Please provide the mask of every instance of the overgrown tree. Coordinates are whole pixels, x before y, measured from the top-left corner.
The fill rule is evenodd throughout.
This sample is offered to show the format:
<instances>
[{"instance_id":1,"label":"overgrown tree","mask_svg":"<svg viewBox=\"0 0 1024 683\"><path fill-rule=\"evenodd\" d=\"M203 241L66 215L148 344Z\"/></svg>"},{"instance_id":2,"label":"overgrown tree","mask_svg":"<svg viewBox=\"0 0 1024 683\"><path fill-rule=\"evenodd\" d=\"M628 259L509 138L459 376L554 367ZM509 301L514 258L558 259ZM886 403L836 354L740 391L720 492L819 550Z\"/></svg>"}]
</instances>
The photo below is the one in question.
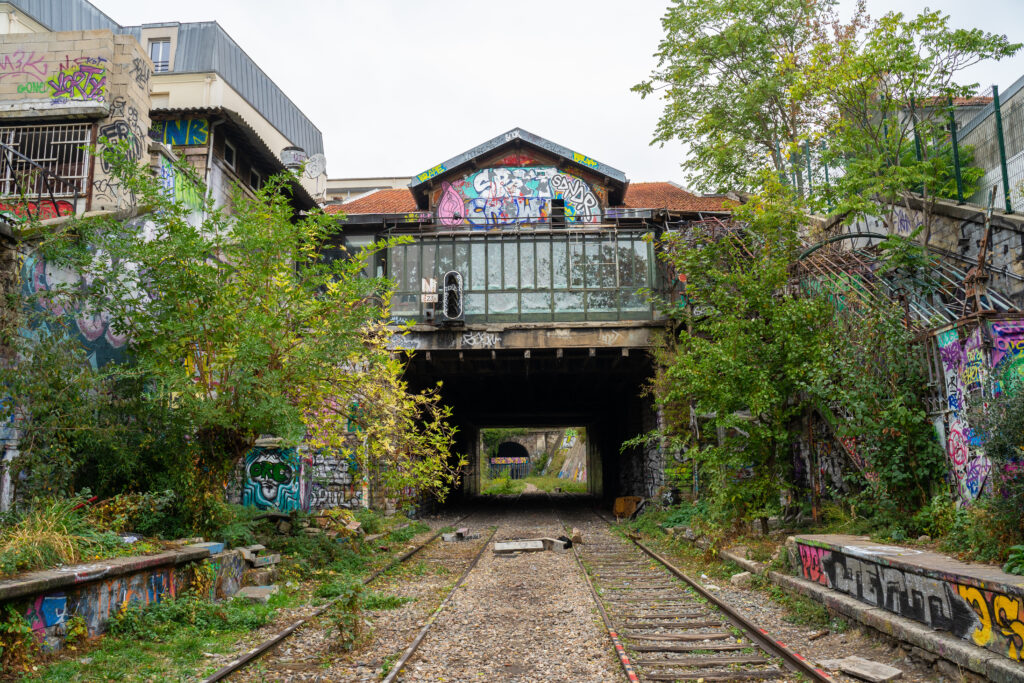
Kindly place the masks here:
<instances>
[{"instance_id":1,"label":"overgrown tree","mask_svg":"<svg viewBox=\"0 0 1024 683\"><path fill-rule=\"evenodd\" d=\"M661 20L665 35L657 50L658 65L649 78L632 88L645 97L661 92L666 104L656 129L654 143L678 139L688 146L690 155L682 164L694 186L708 190L756 189L756 174L767 165L779 173L790 167L787 158L796 151L790 145L809 131L820 93L799 87L812 60L812 47L829 36L843 41L862 27L865 16L861 2L849 24L843 25L834 11L836 0L674 0Z\"/></svg>"},{"instance_id":2,"label":"overgrown tree","mask_svg":"<svg viewBox=\"0 0 1024 683\"><path fill-rule=\"evenodd\" d=\"M813 59L794 89L797 97L813 99L821 104L809 126L795 133L818 148L820 139L828 142L820 161L834 167L830 184L819 181L813 192L817 209L828 208L850 220L863 216L879 216L893 232L896 207L910 208L910 198L921 197L923 241L929 243L934 199L952 194L952 145L947 130L952 100L977 94L977 84L962 83L962 70L986 60L997 60L1017 54L1022 44L976 29L953 29L942 12L927 10L909 20L901 13L888 13L865 29L817 42L812 51ZM966 182L975 183L981 173L970 171Z\"/></svg>"},{"instance_id":3,"label":"overgrown tree","mask_svg":"<svg viewBox=\"0 0 1024 683\"><path fill-rule=\"evenodd\" d=\"M271 434L294 446L309 438L311 447L354 451L364 469L378 468L385 495L405 489L426 490L440 496L457 478L461 460L449 454L453 434L436 394L410 395L401 379L403 364L389 347L386 331L391 282L360 275L368 258L383 242L343 259L325 259L320 252L340 230L335 218L317 212L297 217L287 197L289 180L285 175L272 179L252 198L236 190L229 216L208 202L199 222L192 209L175 202L149 172L113 149L103 153L123 187L137 198L137 214L74 219L42 241L40 252L50 263L78 271L88 287L57 287L41 294L47 308L108 316L114 329L128 338L128 363L105 366L104 378L136 393L150 409L130 429L170 436L158 450L156 468L168 475L194 525L208 523L209 511L221 498L232 468L260 435ZM349 428L348 407L355 400L364 406L363 448L352 449ZM38 396L24 396L29 412ZM180 165L176 172L186 176L190 169ZM29 344L28 358L38 351Z\"/></svg>"}]
</instances>

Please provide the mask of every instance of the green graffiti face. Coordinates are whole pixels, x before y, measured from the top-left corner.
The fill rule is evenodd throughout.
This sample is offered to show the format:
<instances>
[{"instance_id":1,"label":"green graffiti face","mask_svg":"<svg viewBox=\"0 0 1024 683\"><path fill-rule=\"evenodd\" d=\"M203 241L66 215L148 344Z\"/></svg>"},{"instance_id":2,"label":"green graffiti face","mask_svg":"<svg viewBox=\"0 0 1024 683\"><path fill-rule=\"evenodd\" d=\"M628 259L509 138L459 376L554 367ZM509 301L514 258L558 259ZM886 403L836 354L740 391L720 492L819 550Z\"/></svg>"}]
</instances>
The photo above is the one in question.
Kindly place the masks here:
<instances>
[{"instance_id":1,"label":"green graffiti face","mask_svg":"<svg viewBox=\"0 0 1024 683\"><path fill-rule=\"evenodd\" d=\"M265 460L255 462L250 466L249 473L251 478L257 480L264 480L268 479L280 484L288 484L292 479L293 473L291 468L287 463Z\"/></svg>"}]
</instances>

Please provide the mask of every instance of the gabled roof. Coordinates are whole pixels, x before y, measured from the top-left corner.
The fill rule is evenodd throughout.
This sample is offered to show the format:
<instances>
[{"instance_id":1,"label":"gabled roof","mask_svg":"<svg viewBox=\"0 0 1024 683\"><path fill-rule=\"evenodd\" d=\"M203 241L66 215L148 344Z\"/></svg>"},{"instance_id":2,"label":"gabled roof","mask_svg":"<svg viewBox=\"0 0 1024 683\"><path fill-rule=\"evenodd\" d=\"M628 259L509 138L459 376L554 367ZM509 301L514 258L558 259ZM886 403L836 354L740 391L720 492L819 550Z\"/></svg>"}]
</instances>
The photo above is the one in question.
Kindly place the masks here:
<instances>
[{"instance_id":1,"label":"gabled roof","mask_svg":"<svg viewBox=\"0 0 1024 683\"><path fill-rule=\"evenodd\" d=\"M464 167L471 166L475 160L506 147L517 148L528 146L555 156L569 164L574 165L606 178L613 201L619 200L629 181L623 172L578 152L574 151L517 127L420 173L413 177L409 186L420 208L426 208L427 189L435 178L445 177Z\"/></svg>"}]
</instances>

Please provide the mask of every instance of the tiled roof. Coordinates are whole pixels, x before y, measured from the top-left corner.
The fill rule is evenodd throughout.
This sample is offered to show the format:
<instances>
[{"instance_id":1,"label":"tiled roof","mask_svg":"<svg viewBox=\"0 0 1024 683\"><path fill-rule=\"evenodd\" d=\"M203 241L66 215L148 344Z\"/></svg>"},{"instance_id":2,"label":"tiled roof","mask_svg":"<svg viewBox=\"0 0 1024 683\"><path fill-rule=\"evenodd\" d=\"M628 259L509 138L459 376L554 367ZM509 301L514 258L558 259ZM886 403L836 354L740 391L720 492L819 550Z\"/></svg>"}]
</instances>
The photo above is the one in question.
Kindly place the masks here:
<instances>
[{"instance_id":1,"label":"tiled roof","mask_svg":"<svg viewBox=\"0 0 1024 683\"><path fill-rule=\"evenodd\" d=\"M623 206L627 208L650 209L667 209L675 211L727 211L725 204L728 200L724 197L703 197L695 195L670 182L644 182L630 184L627 189ZM344 212L349 215L370 214L394 214L418 211L412 192L404 188L379 190L341 205L330 205L324 208L327 213L335 213Z\"/></svg>"},{"instance_id":2,"label":"tiled roof","mask_svg":"<svg viewBox=\"0 0 1024 683\"><path fill-rule=\"evenodd\" d=\"M340 205L330 205L324 208L325 212L331 214L343 212L347 214L396 214L417 211L417 205L410 190L405 188L397 189L382 189Z\"/></svg>"},{"instance_id":3,"label":"tiled roof","mask_svg":"<svg viewBox=\"0 0 1024 683\"><path fill-rule=\"evenodd\" d=\"M723 196L711 197L703 197L695 195L670 182L641 182L630 184L627 188L623 204L626 208L649 209L667 209L675 211L727 211L725 204L729 200Z\"/></svg>"}]
</instances>

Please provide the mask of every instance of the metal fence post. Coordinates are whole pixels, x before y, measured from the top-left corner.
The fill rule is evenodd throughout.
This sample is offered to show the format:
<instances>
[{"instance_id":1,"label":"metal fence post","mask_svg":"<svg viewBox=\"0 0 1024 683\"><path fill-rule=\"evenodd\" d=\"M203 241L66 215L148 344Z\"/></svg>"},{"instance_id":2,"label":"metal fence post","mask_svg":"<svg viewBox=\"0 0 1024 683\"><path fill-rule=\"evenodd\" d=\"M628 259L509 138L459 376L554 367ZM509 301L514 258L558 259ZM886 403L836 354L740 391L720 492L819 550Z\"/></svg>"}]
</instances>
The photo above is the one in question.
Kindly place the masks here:
<instances>
[{"instance_id":1,"label":"metal fence post","mask_svg":"<svg viewBox=\"0 0 1024 683\"><path fill-rule=\"evenodd\" d=\"M954 171L957 194L957 204L964 205L963 188L958 143L957 127L952 97L948 98L950 125Z\"/></svg>"},{"instance_id":2,"label":"metal fence post","mask_svg":"<svg viewBox=\"0 0 1024 683\"><path fill-rule=\"evenodd\" d=\"M1007 163L1002 123L1000 104L997 86L993 85L993 101L995 116L995 123L999 149L1005 207L1006 213L1013 213L1009 183Z\"/></svg>"}]
</instances>

